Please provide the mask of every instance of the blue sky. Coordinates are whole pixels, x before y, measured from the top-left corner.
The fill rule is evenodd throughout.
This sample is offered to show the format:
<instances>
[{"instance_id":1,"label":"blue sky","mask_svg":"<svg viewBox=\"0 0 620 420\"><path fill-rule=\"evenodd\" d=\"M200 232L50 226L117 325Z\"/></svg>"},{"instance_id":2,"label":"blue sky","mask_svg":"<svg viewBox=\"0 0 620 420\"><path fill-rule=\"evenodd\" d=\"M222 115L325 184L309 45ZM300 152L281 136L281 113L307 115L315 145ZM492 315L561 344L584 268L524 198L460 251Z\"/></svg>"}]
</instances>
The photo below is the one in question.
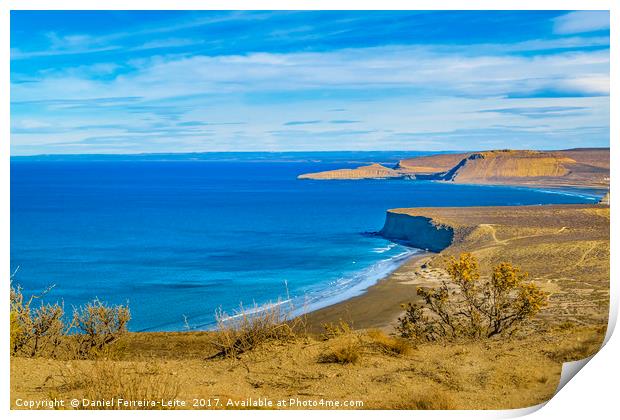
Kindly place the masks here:
<instances>
[{"instance_id":1,"label":"blue sky","mask_svg":"<svg viewBox=\"0 0 620 420\"><path fill-rule=\"evenodd\" d=\"M216 151L397 150L475 150L505 148L551 149L609 145L609 13L593 11L556 12L550 11L511 12L497 11L412 12L314 11L148 12L12 11L11 16L11 154L188 152Z\"/></svg>"}]
</instances>

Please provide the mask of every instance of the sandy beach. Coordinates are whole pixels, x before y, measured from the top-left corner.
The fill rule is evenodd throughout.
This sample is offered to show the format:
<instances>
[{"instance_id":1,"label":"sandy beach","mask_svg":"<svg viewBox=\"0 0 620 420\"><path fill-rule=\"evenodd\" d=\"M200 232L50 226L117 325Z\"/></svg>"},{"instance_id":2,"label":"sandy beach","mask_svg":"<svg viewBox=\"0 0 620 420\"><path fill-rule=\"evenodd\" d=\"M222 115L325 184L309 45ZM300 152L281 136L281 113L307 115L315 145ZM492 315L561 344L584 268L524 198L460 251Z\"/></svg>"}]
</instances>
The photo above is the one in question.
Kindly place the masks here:
<instances>
[{"instance_id":1,"label":"sandy beach","mask_svg":"<svg viewBox=\"0 0 620 420\"><path fill-rule=\"evenodd\" d=\"M413 256L393 272L366 290L363 294L309 313L305 315L310 331L317 332L323 331L323 324L343 321L355 328L379 328L391 331L394 323L402 312L400 305L416 298L415 286L411 282L411 276L423 266L430 258L432 254L424 252ZM423 279L419 279L421 285Z\"/></svg>"}]
</instances>

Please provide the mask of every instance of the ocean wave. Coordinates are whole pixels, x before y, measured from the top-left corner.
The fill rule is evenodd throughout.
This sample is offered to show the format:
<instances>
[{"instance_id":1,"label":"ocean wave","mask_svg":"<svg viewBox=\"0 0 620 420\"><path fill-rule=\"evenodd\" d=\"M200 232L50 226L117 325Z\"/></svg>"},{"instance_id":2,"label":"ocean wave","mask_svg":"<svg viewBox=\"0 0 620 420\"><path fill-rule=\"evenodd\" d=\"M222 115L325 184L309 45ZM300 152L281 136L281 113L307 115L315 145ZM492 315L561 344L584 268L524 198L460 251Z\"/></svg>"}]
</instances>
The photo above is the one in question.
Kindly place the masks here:
<instances>
[{"instance_id":1,"label":"ocean wave","mask_svg":"<svg viewBox=\"0 0 620 420\"><path fill-rule=\"evenodd\" d=\"M221 313L216 317L218 322L226 323L241 318L245 317L249 317L260 314L279 307L293 301L290 298L285 300L279 300L276 302L268 302L264 304L260 305L254 304L251 308L247 309L242 309L234 311L233 315L228 315L225 313Z\"/></svg>"},{"instance_id":2,"label":"ocean wave","mask_svg":"<svg viewBox=\"0 0 620 420\"><path fill-rule=\"evenodd\" d=\"M512 188L519 190L528 190L532 189L539 192L547 194L561 195L564 196L582 198L587 200L596 201L600 200L604 195L604 191L592 190L585 191L575 188L570 188L565 189L559 188L549 188L533 187L535 188L527 187L513 186Z\"/></svg>"},{"instance_id":3,"label":"ocean wave","mask_svg":"<svg viewBox=\"0 0 620 420\"><path fill-rule=\"evenodd\" d=\"M384 247L379 247L373 248L371 252L376 253L380 253L378 254L384 253L391 250L392 249L398 245L394 243L390 243L390 244Z\"/></svg>"},{"instance_id":4,"label":"ocean wave","mask_svg":"<svg viewBox=\"0 0 620 420\"><path fill-rule=\"evenodd\" d=\"M370 287L393 272L411 257L424 251L419 249L406 247L398 244L393 244L392 249L397 246L403 248L402 252L377 262L357 272L344 276L318 288L309 290L302 296L288 297L284 300L271 301L260 305L254 303L252 307L235 311L230 315L220 311L216 316L216 321L205 322L192 325L191 329L203 329L212 330L217 328L218 322L235 324L234 322L244 317L252 317L284 305L289 306L282 309L281 317L289 319L341 302L362 294Z\"/></svg>"},{"instance_id":5,"label":"ocean wave","mask_svg":"<svg viewBox=\"0 0 620 420\"><path fill-rule=\"evenodd\" d=\"M591 194L580 193L564 191L544 190L538 190L543 193L561 195L566 196L584 198L582 199L590 200L594 201L599 199L602 198L602 195L598 196Z\"/></svg>"},{"instance_id":6,"label":"ocean wave","mask_svg":"<svg viewBox=\"0 0 620 420\"><path fill-rule=\"evenodd\" d=\"M423 250L401 246L403 245L393 244L405 249L403 252L386 259L379 261L364 269L340 278L331 282L325 287L309 291L302 297L294 297L292 304L294 310L291 316L297 316L323 308L349 299L362 294L370 287L393 272L411 257L424 251Z\"/></svg>"}]
</instances>

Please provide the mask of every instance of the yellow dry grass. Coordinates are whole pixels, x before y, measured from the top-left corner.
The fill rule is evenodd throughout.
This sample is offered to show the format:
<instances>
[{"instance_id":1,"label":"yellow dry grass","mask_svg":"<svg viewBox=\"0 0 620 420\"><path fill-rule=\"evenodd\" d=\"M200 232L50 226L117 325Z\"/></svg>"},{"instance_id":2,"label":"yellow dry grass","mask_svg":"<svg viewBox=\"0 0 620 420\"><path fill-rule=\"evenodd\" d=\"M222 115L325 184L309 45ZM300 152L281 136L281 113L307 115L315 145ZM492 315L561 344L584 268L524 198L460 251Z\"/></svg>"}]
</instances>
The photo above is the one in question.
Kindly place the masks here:
<instances>
[{"instance_id":1,"label":"yellow dry grass","mask_svg":"<svg viewBox=\"0 0 620 420\"><path fill-rule=\"evenodd\" d=\"M114 397L156 399L175 397L190 404L189 408L217 408L191 406L195 398L216 398L222 401L267 398L273 400L296 398L303 399L362 400L366 409L493 409L525 407L543 402L551 397L557 385L563 359L583 358L597 349L603 337L604 328L569 327L562 330L509 339L446 344L421 344L402 353L386 351L385 342L392 344L390 337L371 332L357 331L326 340L312 337L301 337L293 341L264 343L236 359L227 358L207 360L199 355L176 354L170 351L179 335L169 337L166 333L131 334L124 338L125 350L118 360L87 360L65 361L44 359L12 358L11 363L11 398L13 406L16 398L83 398L98 399ZM153 352L144 354L139 350L148 342L150 349L162 348L161 353ZM323 356L338 353L337 358L327 363ZM205 356L212 350L204 349ZM190 338L194 333L184 333Z\"/></svg>"}]
</instances>

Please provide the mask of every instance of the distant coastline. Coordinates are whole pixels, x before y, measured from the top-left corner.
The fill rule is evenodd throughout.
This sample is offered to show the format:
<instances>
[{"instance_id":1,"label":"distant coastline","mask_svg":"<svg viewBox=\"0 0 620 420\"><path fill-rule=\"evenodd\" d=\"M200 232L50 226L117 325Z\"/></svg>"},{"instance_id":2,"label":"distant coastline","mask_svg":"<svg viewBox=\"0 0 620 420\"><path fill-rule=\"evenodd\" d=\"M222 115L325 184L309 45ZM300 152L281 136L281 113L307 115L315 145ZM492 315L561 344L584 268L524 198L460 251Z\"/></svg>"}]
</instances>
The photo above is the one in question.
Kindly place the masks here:
<instances>
[{"instance_id":1,"label":"distant coastline","mask_svg":"<svg viewBox=\"0 0 620 420\"><path fill-rule=\"evenodd\" d=\"M416 157L400 161L394 168L373 164L351 169L344 169L299 175L298 179L320 181L378 179L406 179L456 183L460 184L510 186L514 188L531 188L553 194L581 195L580 191L590 189L600 193L591 200L599 203L603 208L609 205L609 148L571 150L548 152L509 150ZM378 327L389 328L389 323L394 321L405 289L395 280L403 270L409 272L404 266L414 266L419 269L429 257L465 240L469 233L477 229L477 225L459 220L477 219L466 214L482 212L491 220L505 210L500 207L490 208L464 208L393 209L387 211L385 223L379 234L388 239L407 244L425 251L367 290L367 295L358 296L310 314L310 318L315 325L327 322L335 322L346 314L359 327ZM531 214L534 218L541 211L538 207L519 206L511 208L520 215L514 219L517 225L525 223L523 215ZM439 216L447 211L457 215L446 223ZM360 308L372 308L369 314Z\"/></svg>"},{"instance_id":2,"label":"distant coastline","mask_svg":"<svg viewBox=\"0 0 620 420\"><path fill-rule=\"evenodd\" d=\"M209 152L140 153L120 154L47 154L25 155L14 155L10 157L11 162L58 161L66 162L71 161L211 161L232 162L236 161L257 162L340 162L353 164L378 163L386 165L395 165L402 159L411 156L425 156L455 153L455 151L431 151L389 150L349 151L275 151Z\"/></svg>"},{"instance_id":3,"label":"distant coastline","mask_svg":"<svg viewBox=\"0 0 620 420\"><path fill-rule=\"evenodd\" d=\"M513 185L556 187L588 187L604 189L609 187L609 171L610 159L609 148L582 148L552 151L512 150L494 150L481 152L440 154L403 159L392 167L375 163L350 169L339 169L315 173L300 174L297 179L312 180L400 179L428 180L468 184Z\"/></svg>"}]
</instances>

